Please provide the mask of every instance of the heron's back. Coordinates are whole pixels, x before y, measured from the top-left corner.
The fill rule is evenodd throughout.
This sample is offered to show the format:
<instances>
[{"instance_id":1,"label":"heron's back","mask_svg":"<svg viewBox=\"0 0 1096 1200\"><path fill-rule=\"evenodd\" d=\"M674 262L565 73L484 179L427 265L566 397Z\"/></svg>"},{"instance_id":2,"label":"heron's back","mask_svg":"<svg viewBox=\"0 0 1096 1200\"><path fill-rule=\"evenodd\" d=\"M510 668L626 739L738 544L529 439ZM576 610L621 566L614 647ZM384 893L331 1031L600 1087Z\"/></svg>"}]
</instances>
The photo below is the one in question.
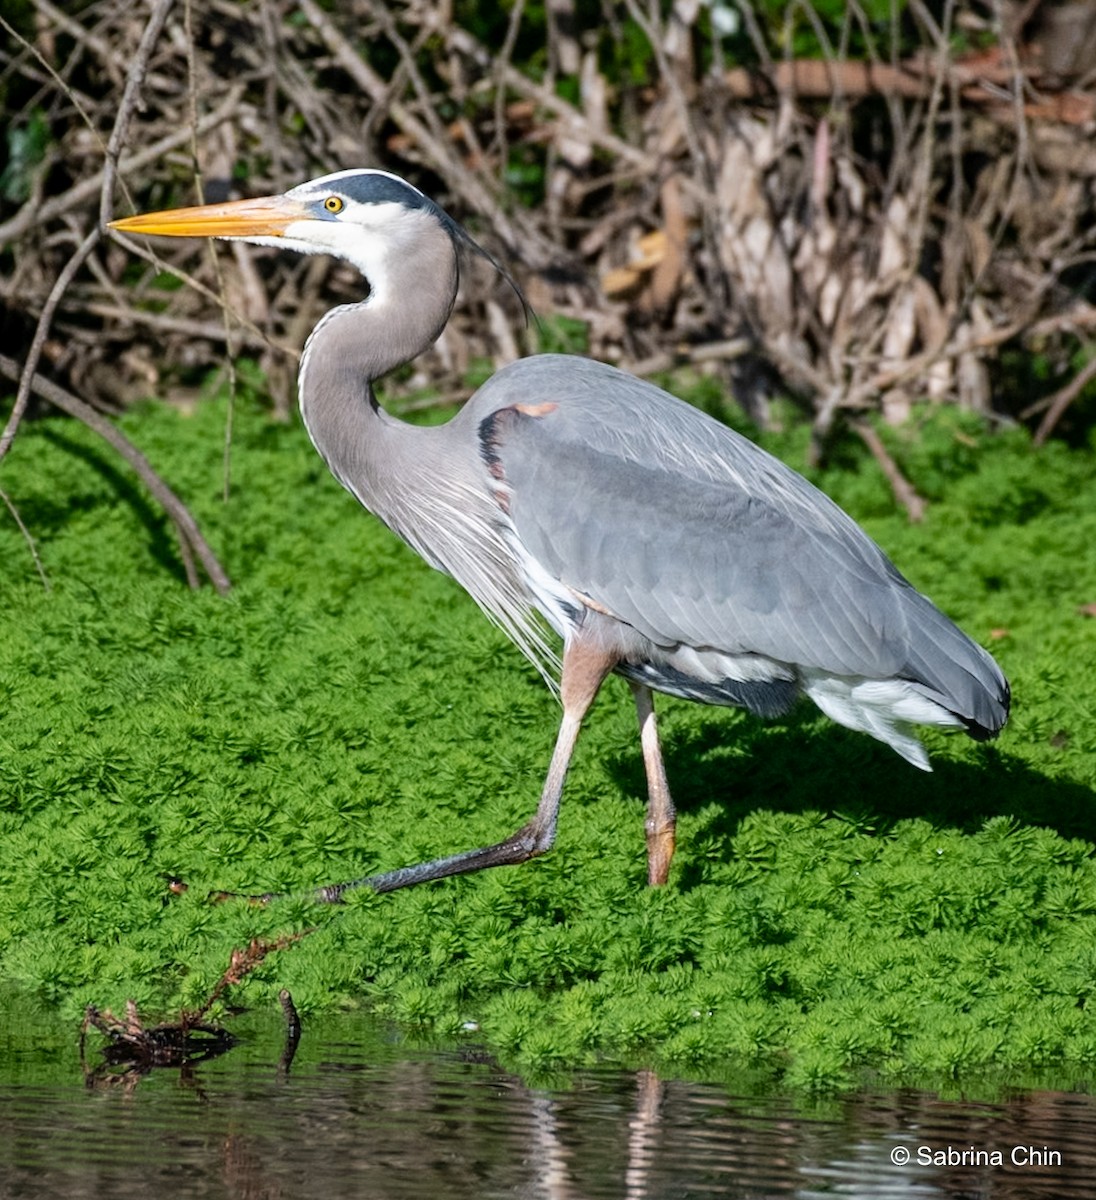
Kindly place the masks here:
<instances>
[{"instance_id":1,"label":"heron's back","mask_svg":"<svg viewBox=\"0 0 1096 1200\"><path fill-rule=\"evenodd\" d=\"M991 657L909 584L885 555L841 509L797 473L730 429L664 391L605 364L568 356L545 355L519 361L500 372L475 396L461 417L475 426L485 464L503 501L517 552L557 606L569 599L579 617L590 612L621 624L622 671L664 690L698 699L744 705L766 715L785 710L801 689L838 721L882 737L922 766L923 752L897 744L889 728L916 722L963 725L975 736L995 735L1007 717L1008 685ZM546 613L559 627L561 613Z\"/></svg>"}]
</instances>

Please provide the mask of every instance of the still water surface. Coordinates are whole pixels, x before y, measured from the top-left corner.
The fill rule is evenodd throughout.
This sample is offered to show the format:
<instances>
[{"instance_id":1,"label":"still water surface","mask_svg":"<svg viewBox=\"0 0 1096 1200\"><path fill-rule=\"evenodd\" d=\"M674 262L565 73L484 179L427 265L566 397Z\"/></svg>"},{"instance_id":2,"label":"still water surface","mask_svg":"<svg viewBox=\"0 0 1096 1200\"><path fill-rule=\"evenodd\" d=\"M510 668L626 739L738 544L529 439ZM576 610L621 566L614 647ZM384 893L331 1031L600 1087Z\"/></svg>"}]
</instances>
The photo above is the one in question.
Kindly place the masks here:
<instances>
[{"instance_id":1,"label":"still water surface","mask_svg":"<svg viewBox=\"0 0 1096 1200\"><path fill-rule=\"evenodd\" d=\"M1096 1198L1096 1098L1080 1091L1029 1090L978 1103L914 1091L877 1091L821 1102L783 1096L744 1096L747 1090L616 1070L577 1073L554 1085L531 1086L477 1053L414 1048L357 1016L328 1019L306 1030L290 1068L279 1065L280 1032L273 1024L254 1031L230 1053L185 1071L162 1069L140 1077L85 1083L73 1036L47 1038L8 1027L0 1035L0 1197L23 1200L244 1198L250 1200L362 1197L389 1200L488 1200L497 1196L573 1200L723 1197Z\"/></svg>"}]
</instances>

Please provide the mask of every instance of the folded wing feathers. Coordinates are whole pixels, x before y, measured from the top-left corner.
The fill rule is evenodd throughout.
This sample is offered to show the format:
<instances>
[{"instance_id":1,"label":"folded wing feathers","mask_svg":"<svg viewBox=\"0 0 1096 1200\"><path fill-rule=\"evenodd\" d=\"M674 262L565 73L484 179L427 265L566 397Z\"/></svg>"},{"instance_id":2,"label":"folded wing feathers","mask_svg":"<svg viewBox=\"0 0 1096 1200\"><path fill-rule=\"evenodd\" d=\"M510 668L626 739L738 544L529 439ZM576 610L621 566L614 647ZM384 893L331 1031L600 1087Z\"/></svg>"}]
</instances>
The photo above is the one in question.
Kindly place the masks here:
<instances>
[{"instance_id":1,"label":"folded wing feathers","mask_svg":"<svg viewBox=\"0 0 1096 1200\"><path fill-rule=\"evenodd\" d=\"M993 660L905 580L885 555L842 510L796 473L725 427L655 388L603 365L567 358L568 395L560 397L551 355L520 361L497 375L476 397L489 421L512 393L514 405L551 398L551 416L511 420L491 447L510 487L509 514L517 541L547 576L592 599L665 650L688 647L707 672L714 658L770 661L772 679L794 670L804 691L833 719L881 738L915 765L928 769L927 759L908 724L965 725L974 736L990 736L1004 724L1008 686Z\"/></svg>"}]
</instances>

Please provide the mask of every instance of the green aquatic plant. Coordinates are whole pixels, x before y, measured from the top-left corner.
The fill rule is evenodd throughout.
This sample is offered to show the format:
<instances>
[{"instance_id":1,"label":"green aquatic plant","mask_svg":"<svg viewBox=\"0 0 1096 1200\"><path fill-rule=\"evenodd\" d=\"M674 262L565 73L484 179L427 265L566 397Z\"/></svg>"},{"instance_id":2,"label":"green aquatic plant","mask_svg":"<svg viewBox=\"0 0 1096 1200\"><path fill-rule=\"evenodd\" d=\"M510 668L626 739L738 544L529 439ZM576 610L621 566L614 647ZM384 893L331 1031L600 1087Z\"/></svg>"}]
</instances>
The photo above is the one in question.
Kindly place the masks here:
<instances>
[{"instance_id":1,"label":"green aquatic plant","mask_svg":"<svg viewBox=\"0 0 1096 1200\"><path fill-rule=\"evenodd\" d=\"M47 419L26 428L5 466L5 488L34 537L53 588L45 592L17 527L0 525L5 625L0 654L0 973L75 1021L87 1003L165 1012L202 1003L236 945L314 928L300 944L270 957L237 989L236 1000L271 1007L286 986L304 1015L354 1005L439 1037L473 1037L531 1071L546 1073L599 1056L643 1057L708 1073L730 1060L761 1064L799 1087L837 1088L863 1069L957 1075L988 1064L1022 1069L1096 1062L1096 719L1096 557L1096 479L1091 451L1049 447L1036 454L1019 432L992 437L966 418L926 416L919 436L886 432L895 458L933 502L923 526L907 525L867 453L816 479L860 518L915 582L997 656L1014 683L1015 715L996 746L926 733L936 772L926 776L805 708L778 724L671 700L661 704L663 736L680 811L679 853L667 888L645 887L644 787L626 686L608 686L590 718L567 787L556 849L532 863L383 896L356 893L337 909L294 899L266 907L206 902L210 891L294 891L490 842L526 817L556 732L556 703L535 673L450 581L428 569L337 487L296 426L273 426L245 402L236 416L232 496L221 500L221 407L207 403L189 415L152 405L125 415L124 427L193 507L237 585L228 597L187 590L167 524L90 438L69 422ZM801 468L805 436L793 428L775 446Z\"/></svg>"}]
</instances>

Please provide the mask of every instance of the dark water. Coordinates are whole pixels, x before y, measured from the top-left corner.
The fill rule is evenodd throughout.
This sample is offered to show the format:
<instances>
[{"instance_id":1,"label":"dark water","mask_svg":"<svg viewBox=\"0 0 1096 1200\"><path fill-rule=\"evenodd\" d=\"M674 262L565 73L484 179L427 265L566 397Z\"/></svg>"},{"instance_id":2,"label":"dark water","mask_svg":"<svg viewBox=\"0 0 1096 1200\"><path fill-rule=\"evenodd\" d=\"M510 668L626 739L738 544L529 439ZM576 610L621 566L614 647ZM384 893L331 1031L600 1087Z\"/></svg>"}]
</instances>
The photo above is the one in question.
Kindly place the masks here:
<instances>
[{"instance_id":1,"label":"dark water","mask_svg":"<svg viewBox=\"0 0 1096 1200\"><path fill-rule=\"evenodd\" d=\"M1051 1090L1025 1091L978 1103L913 1091L878 1091L827 1101L744 1094L749 1087L716 1086L615 1070L579 1073L555 1085L532 1086L475 1054L409 1048L364 1019L344 1017L307 1027L289 1071L279 1064L281 1032L270 1022L226 1055L193 1067L84 1081L72 1030L0 1031L0 1198L240 1198L377 1197L385 1200L514 1197L572 1200L708 1197L1096 1197L1096 1102L1091 1095Z\"/></svg>"}]
</instances>

